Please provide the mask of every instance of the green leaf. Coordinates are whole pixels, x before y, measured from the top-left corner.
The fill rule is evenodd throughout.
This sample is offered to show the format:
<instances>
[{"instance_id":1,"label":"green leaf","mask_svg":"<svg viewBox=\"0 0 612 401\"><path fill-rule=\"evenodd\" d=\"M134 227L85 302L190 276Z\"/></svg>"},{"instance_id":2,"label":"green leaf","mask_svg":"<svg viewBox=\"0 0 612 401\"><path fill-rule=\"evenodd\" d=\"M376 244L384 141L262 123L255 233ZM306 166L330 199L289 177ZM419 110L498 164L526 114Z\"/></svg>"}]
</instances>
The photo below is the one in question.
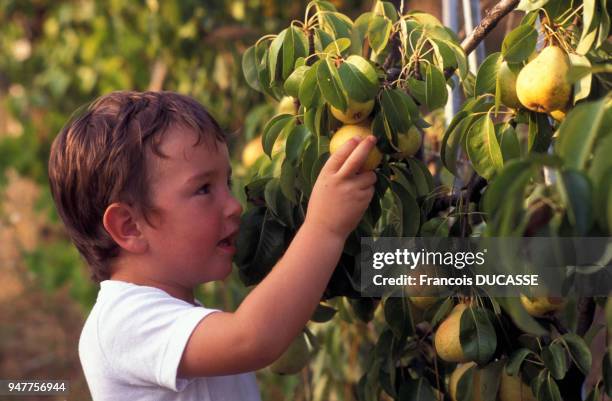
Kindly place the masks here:
<instances>
[{"instance_id":1,"label":"green leaf","mask_svg":"<svg viewBox=\"0 0 612 401\"><path fill-rule=\"evenodd\" d=\"M317 323L324 323L329 321L335 316L338 311L334 308L330 306L320 303L315 310L310 320Z\"/></svg>"},{"instance_id":2,"label":"green leaf","mask_svg":"<svg viewBox=\"0 0 612 401\"><path fill-rule=\"evenodd\" d=\"M334 39L345 38L352 39L353 22L345 15L337 12L323 11L318 14L321 23L324 30L331 35Z\"/></svg>"},{"instance_id":3,"label":"green leaf","mask_svg":"<svg viewBox=\"0 0 612 401\"><path fill-rule=\"evenodd\" d=\"M528 148L530 152L546 153L552 140L553 132L547 115L541 113L529 112Z\"/></svg>"},{"instance_id":4,"label":"green leaf","mask_svg":"<svg viewBox=\"0 0 612 401\"><path fill-rule=\"evenodd\" d=\"M602 363L602 373L605 392L609 397L612 397L612 354L609 346L608 349L603 358Z\"/></svg>"},{"instance_id":5,"label":"green leaf","mask_svg":"<svg viewBox=\"0 0 612 401\"><path fill-rule=\"evenodd\" d=\"M444 302L439 305L432 318L431 323L431 327L435 327L447 317L450 313L454 307L454 303L453 299L449 297L444 300Z\"/></svg>"},{"instance_id":6,"label":"green leaf","mask_svg":"<svg viewBox=\"0 0 612 401\"><path fill-rule=\"evenodd\" d=\"M511 31L505 38L502 44L502 54L505 60L512 63L518 63L524 61L532 54L536 47L537 37L538 37L537 32L531 25L521 25L520 26Z\"/></svg>"},{"instance_id":7,"label":"green leaf","mask_svg":"<svg viewBox=\"0 0 612 401\"><path fill-rule=\"evenodd\" d=\"M565 350L559 343L553 343L549 346L544 348L542 352L542 359L545 365L549 370L555 379L560 380L564 378L567 371L569 367L567 361L566 357Z\"/></svg>"},{"instance_id":8,"label":"green leaf","mask_svg":"<svg viewBox=\"0 0 612 401\"><path fill-rule=\"evenodd\" d=\"M265 127L262 136L262 140L264 151L270 158L275 141L284 129L292 129L295 124L295 119L293 115L285 114L275 116L272 120L271 119Z\"/></svg>"},{"instance_id":9,"label":"green leaf","mask_svg":"<svg viewBox=\"0 0 612 401\"><path fill-rule=\"evenodd\" d=\"M487 111L491 106L486 97L481 97L467 101L451 121L444 134L441 146L441 157L443 165L452 173L456 176L458 175L456 167L456 163L460 146L464 143L465 134L476 120L478 116L473 114Z\"/></svg>"},{"instance_id":10,"label":"green leaf","mask_svg":"<svg viewBox=\"0 0 612 401\"><path fill-rule=\"evenodd\" d=\"M377 53L381 53L385 48L389 40L390 35L392 28L392 22L388 18L379 15L375 15L371 17L368 27L368 31L367 35L369 39L371 48Z\"/></svg>"},{"instance_id":11,"label":"green leaf","mask_svg":"<svg viewBox=\"0 0 612 401\"><path fill-rule=\"evenodd\" d=\"M237 241L237 245L238 250L235 261L239 269L241 281L248 286L256 284L261 281L284 252L285 248L284 239L284 229L277 221L271 218L271 212L264 207L249 209L241 218L241 223Z\"/></svg>"},{"instance_id":12,"label":"green leaf","mask_svg":"<svg viewBox=\"0 0 612 401\"><path fill-rule=\"evenodd\" d=\"M559 389L557 383L553 379L553 378L547 375L544 379L543 382L539 388L537 393L537 397L538 401L562 401Z\"/></svg>"},{"instance_id":13,"label":"green leaf","mask_svg":"<svg viewBox=\"0 0 612 401\"><path fill-rule=\"evenodd\" d=\"M576 48L576 52L581 55L585 55L591 49L597 38L597 30L599 23L599 14L597 8L597 0L583 0L583 30L577 47Z\"/></svg>"},{"instance_id":14,"label":"green leaf","mask_svg":"<svg viewBox=\"0 0 612 401\"><path fill-rule=\"evenodd\" d=\"M295 165L299 161L306 144L309 136L313 134L303 125L298 125L292 130L287 138L285 149L286 155L285 153L286 160L287 160Z\"/></svg>"},{"instance_id":15,"label":"green leaf","mask_svg":"<svg viewBox=\"0 0 612 401\"><path fill-rule=\"evenodd\" d=\"M340 38L330 43L323 49L323 53L329 56L340 56L343 52L351 47L351 40L347 38Z\"/></svg>"},{"instance_id":16,"label":"green leaf","mask_svg":"<svg viewBox=\"0 0 612 401\"><path fill-rule=\"evenodd\" d=\"M393 332L394 336L399 340L404 340L408 336L414 334L414 330L408 297L388 297L384 304L384 312L385 320Z\"/></svg>"},{"instance_id":17,"label":"green leaf","mask_svg":"<svg viewBox=\"0 0 612 401\"><path fill-rule=\"evenodd\" d=\"M399 400L406 401L437 401L437 399L430 384L426 379L422 378L416 379L408 378L401 383L399 390Z\"/></svg>"},{"instance_id":18,"label":"green leaf","mask_svg":"<svg viewBox=\"0 0 612 401\"><path fill-rule=\"evenodd\" d=\"M548 333L534 318L527 313L517 297L513 298L495 298L502 308L512 319L515 324L524 332L537 336L542 336ZM524 166L517 162L514 163L515 168L524 170ZM501 186L508 183L502 182L499 178L494 183L500 182ZM511 188L506 188L507 191L514 190Z\"/></svg>"},{"instance_id":19,"label":"green leaf","mask_svg":"<svg viewBox=\"0 0 612 401\"><path fill-rule=\"evenodd\" d=\"M592 74L588 74L573 84L573 104L575 104L580 100L587 98L590 93L591 87L592 78ZM591 68L591 63L587 57L575 54L568 54L570 62L573 67L579 66L585 68Z\"/></svg>"},{"instance_id":20,"label":"green leaf","mask_svg":"<svg viewBox=\"0 0 612 401\"><path fill-rule=\"evenodd\" d=\"M430 111L436 109L445 105L448 98L448 92L446 86L446 80L443 73L435 66L429 64L426 69L425 90L425 101L427 106Z\"/></svg>"},{"instance_id":21,"label":"green leaf","mask_svg":"<svg viewBox=\"0 0 612 401\"><path fill-rule=\"evenodd\" d=\"M412 121L411 116L418 114L418 109L416 105L409 96L399 89L385 89L382 93L380 102L381 104L382 111L393 132L398 133L406 133L412 125Z\"/></svg>"},{"instance_id":22,"label":"green leaf","mask_svg":"<svg viewBox=\"0 0 612 401\"><path fill-rule=\"evenodd\" d=\"M505 163L512 159L517 159L521 156L520 145L517 134L514 128L509 124L505 124L500 131L499 138L499 142L503 157L504 163Z\"/></svg>"},{"instance_id":23,"label":"green leaf","mask_svg":"<svg viewBox=\"0 0 612 401\"><path fill-rule=\"evenodd\" d=\"M497 140L493 123L489 115L486 115L479 118L472 126L467 134L467 152L471 162L476 172L481 176L489 180L503 167L503 158L500 146Z\"/></svg>"},{"instance_id":24,"label":"green leaf","mask_svg":"<svg viewBox=\"0 0 612 401\"><path fill-rule=\"evenodd\" d=\"M396 182L392 182L391 186L395 207L395 218L392 224L396 225L396 231L401 234L396 236L410 237L414 236L418 231L420 224L420 209L415 199L406 188Z\"/></svg>"},{"instance_id":25,"label":"green leaf","mask_svg":"<svg viewBox=\"0 0 612 401\"><path fill-rule=\"evenodd\" d=\"M456 401L469 401L481 398L474 394L475 391L479 391L480 388L474 386L474 377L478 370L477 364L472 366L473 367L468 368L460 378L456 385Z\"/></svg>"},{"instance_id":26,"label":"green leaf","mask_svg":"<svg viewBox=\"0 0 612 401\"><path fill-rule=\"evenodd\" d=\"M282 166L280 174L280 189L282 193L292 204L297 204L295 183L297 175L297 170L295 166L286 158L282 161Z\"/></svg>"},{"instance_id":27,"label":"green leaf","mask_svg":"<svg viewBox=\"0 0 612 401\"><path fill-rule=\"evenodd\" d=\"M368 61L361 56L351 55L340 65L338 72L344 88L347 93L349 98L360 102L364 102L373 99L377 95L378 89L378 77L376 71Z\"/></svg>"},{"instance_id":28,"label":"green leaf","mask_svg":"<svg viewBox=\"0 0 612 401\"><path fill-rule=\"evenodd\" d=\"M484 364L488 362L493 355L497 346L497 339L494 327L489 318L487 311L481 308L470 307L462 314L460 324L460 338L461 346L467 359L475 361L480 364Z\"/></svg>"},{"instance_id":29,"label":"green leaf","mask_svg":"<svg viewBox=\"0 0 612 401\"><path fill-rule=\"evenodd\" d=\"M565 166L579 170L584 169L594 149L598 137L609 131L610 113L612 107L612 103L609 98L603 98L598 101L581 103L568 113L564 120L559 128L557 145L555 151L565 160Z\"/></svg>"},{"instance_id":30,"label":"green leaf","mask_svg":"<svg viewBox=\"0 0 612 401\"><path fill-rule=\"evenodd\" d=\"M346 111L347 107L347 101L338 72L331 59L325 59L318 65L317 72L317 82L321 92L326 101L333 106L342 111Z\"/></svg>"},{"instance_id":31,"label":"green leaf","mask_svg":"<svg viewBox=\"0 0 612 401\"><path fill-rule=\"evenodd\" d=\"M549 0L521 0L519 4L516 8L516 10L523 11L527 13L528 12L540 9L540 8L544 7Z\"/></svg>"},{"instance_id":32,"label":"green leaf","mask_svg":"<svg viewBox=\"0 0 612 401\"><path fill-rule=\"evenodd\" d=\"M386 1L378 1L375 7L375 12L388 18L394 23L399 19L398 11L397 11L396 7L393 3Z\"/></svg>"},{"instance_id":33,"label":"green leaf","mask_svg":"<svg viewBox=\"0 0 612 401\"><path fill-rule=\"evenodd\" d=\"M575 233L579 236L586 236L593 222L592 207L592 186L589 180L585 174L576 170L565 170L561 172L558 182L563 200L566 205L569 222L574 227Z\"/></svg>"},{"instance_id":34,"label":"green leaf","mask_svg":"<svg viewBox=\"0 0 612 401\"><path fill-rule=\"evenodd\" d=\"M449 234L448 219L440 217L435 217L422 224L420 231L420 236L425 237L448 237Z\"/></svg>"},{"instance_id":35,"label":"green leaf","mask_svg":"<svg viewBox=\"0 0 612 401\"><path fill-rule=\"evenodd\" d=\"M479 96L487 93L492 94L496 94L496 84L501 55L500 53L493 53L485 59L479 68L476 76L474 96Z\"/></svg>"},{"instance_id":36,"label":"green leaf","mask_svg":"<svg viewBox=\"0 0 612 401\"><path fill-rule=\"evenodd\" d=\"M317 73L318 67L322 61L318 61L310 67L310 69L305 72L304 77L301 84L299 88L298 97L302 105L307 108L312 108L318 104L320 99L320 92L319 87L317 81Z\"/></svg>"},{"instance_id":37,"label":"green leaf","mask_svg":"<svg viewBox=\"0 0 612 401\"><path fill-rule=\"evenodd\" d=\"M256 46L250 46L244 53L242 59L242 70L246 81L249 86L254 89L258 91L262 91L258 78L258 72L257 67L258 63L258 59L256 56Z\"/></svg>"},{"instance_id":38,"label":"green leaf","mask_svg":"<svg viewBox=\"0 0 612 401\"><path fill-rule=\"evenodd\" d=\"M506 365L506 373L511 376L514 376L520 373L520 368L527 356L532 355L536 355L532 351L526 348L520 348L512 353Z\"/></svg>"},{"instance_id":39,"label":"green leaf","mask_svg":"<svg viewBox=\"0 0 612 401\"><path fill-rule=\"evenodd\" d=\"M285 80L284 87L285 93L290 96L297 98L299 97L299 90L304 79L307 71L309 71L311 67L307 66L300 66L293 71L289 77Z\"/></svg>"},{"instance_id":40,"label":"green leaf","mask_svg":"<svg viewBox=\"0 0 612 401\"><path fill-rule=\"evenodd\" d=\"M277 37L274 39L270 45L268 56L268 61L269 69L270 77L269 75L270 83L281 79L282 73L282 53L281 53L286 33L287 35L288 28L279 33Z\"/></svg>"},{"instance_id":41,"label":"green leaf","mask_svg":"<svg viewBox=\"0 0 612 401\"><path fill-rule=\"evenodd\" d=\"M592 363L592 358L590 350L583 338L573 333L569 333L562 336L563 341L565 342L569 349L569 351L578 368L584 373L585 377L590 372Z\"/></svg>"},{"instance_id":42,"label":"green leaf","mask_svg":"<svg viewBox=\"0 0 612 401\"><path fill-rule=\"evenodd\" d=\"M298 29L292 26L287 29L283 42L282 49L282 76L283 80L287 79L294 69L295 61L301 57L305 57L307 54L307 40L303 33Z\"/></svg>"},{"instance_id":43,"label":"green leaf","mask_svg":"<svg viewBox=\"0 0 612 401\"><path fill-rule=\"evenodd\" d=\"M333 42L334 38L329 34L321 29L315 28L315 49L319 52L323 52L323 49L327 48L327 46Z\"/></svg>"},{"instance_id":44,"label":"green leaf","mask_svg":"<svg viewBox=\"0 0 612 401\"><path fill-rule=\"evenodd\" d=\"M611 23L609 10L608 5L608 0L600 0L600 8L602 11L600 15L600 19L599 32L595 45L596 48L600 48L604 44L608 37L610 33L610 29Z\"/></svg>"}]
</instances>

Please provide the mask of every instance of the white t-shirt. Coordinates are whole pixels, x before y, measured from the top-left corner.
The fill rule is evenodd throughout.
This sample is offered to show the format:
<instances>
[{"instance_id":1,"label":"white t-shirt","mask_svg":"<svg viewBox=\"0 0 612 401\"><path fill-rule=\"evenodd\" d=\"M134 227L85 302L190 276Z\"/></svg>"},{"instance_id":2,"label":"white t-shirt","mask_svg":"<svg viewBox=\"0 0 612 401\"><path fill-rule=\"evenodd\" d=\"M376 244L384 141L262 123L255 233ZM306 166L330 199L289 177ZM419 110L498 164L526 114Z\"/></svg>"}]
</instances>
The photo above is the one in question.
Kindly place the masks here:
<instances>
[{"instance_id":1,"label":"white t-shirt","mask_svg":"<svg viewBox=\"0 0 612 401\"><path fill-rule=\"evenodd\" d=\"M113 280L102 281L97 300L86 321L79 342L79 356L92 397L94 401L153 401L261 401L254 373L185 379L177 378L177 370L183 351L192 332L203 318L216 310L193 305L173 297L160 289Z\"/></svg>"}]
</instances>

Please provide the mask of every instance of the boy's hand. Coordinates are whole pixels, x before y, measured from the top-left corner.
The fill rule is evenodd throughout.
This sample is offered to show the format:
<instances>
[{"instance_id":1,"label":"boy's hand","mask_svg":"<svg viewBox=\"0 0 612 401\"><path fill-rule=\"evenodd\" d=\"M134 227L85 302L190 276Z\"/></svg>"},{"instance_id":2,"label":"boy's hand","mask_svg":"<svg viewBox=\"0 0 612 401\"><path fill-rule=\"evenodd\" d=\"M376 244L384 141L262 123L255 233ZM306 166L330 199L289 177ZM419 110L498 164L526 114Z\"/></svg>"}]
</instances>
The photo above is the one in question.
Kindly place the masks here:
<instances>
[{"instance_id":1,"label":"boy's hand","mask_svg":"<svg viewBox=\"0 0 612 401\"><path fill-rule=\"evenodd\" d=\"M308 206L305 222L313 225L343 240L356 228L374 194L374 185L376 181L376 174L371 171L361 171L369 152L375 145L376 139L373 135L362 140L357 137L346 142L338 151L331 155L329 159L323 167L315 183Z\"/></svg>"}]
</instances>

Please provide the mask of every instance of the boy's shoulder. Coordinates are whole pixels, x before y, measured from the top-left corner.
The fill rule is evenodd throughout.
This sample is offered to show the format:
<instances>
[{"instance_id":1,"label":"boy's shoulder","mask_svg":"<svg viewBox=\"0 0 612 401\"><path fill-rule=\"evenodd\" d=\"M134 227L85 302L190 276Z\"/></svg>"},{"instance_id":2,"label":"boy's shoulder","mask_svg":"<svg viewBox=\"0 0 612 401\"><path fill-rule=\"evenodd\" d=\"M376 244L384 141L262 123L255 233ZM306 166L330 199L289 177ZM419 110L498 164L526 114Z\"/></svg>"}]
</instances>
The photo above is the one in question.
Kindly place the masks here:
<instances>
[{"instance_id":1,"label":"boy's shoulder","mask_svg":"<svg viewBox=\"0 0 612 401\"><path fill-rule=\"evenodd\" d=\"M125 381L146 385L153 383L169 389L176 389L181 386L176 377L177 368L184 348L193 330L204 317L216 310L193 305L171 296L160 289L111 280L101 282L97 300L86 321L79 340L79 356L87 378L95 377L113 381ZM143 362L135 364L134 360Z\"/></svg>"}]
</instances>

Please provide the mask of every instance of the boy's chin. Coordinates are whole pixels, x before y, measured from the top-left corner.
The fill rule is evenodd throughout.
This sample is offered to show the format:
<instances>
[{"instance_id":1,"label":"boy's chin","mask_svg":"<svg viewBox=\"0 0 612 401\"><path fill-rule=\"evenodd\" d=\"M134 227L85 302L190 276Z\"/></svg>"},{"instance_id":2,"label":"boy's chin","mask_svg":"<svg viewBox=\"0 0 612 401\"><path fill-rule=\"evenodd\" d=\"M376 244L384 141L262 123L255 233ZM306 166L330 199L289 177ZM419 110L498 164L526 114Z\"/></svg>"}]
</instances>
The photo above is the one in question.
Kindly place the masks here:
<instances>
[{"instance_id":1,"label":"boy's chin","mask_svg":"<svg viewBox=\"0 0 612 401\"><path fill-rule=\"evenodd\" d=\"M215 269L214 273L211 275L207 275L206 279L207 283L209 281L218 281L227 279L231 274L232 272L232 262L225 264L221 266L216 266Z\"/></svg>"}]
</instances>

